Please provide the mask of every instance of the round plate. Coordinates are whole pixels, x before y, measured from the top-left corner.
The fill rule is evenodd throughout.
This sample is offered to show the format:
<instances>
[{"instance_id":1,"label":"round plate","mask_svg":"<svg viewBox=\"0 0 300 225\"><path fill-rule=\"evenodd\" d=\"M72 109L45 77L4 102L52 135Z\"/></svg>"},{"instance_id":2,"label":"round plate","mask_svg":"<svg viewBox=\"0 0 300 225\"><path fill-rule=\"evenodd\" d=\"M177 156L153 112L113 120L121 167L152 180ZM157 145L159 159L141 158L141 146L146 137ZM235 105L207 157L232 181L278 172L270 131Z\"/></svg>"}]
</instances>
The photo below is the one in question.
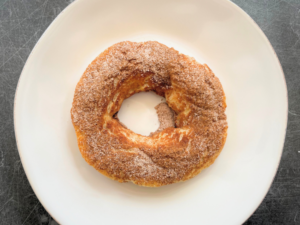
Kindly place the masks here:
<instances>
[{"instance_id":1,"label":"round plate","mask_svg":"<svg viewBox=\"0 0 300 225\"><path fill-rule=\"evenodd\" d=\"M188 0L184 1L162 0L141 1L137 0L114 0L110 1L92 0L77 0L64 10L50 26L39 41L29 57L21 75L16 93L14 114L17 143L22 162L31 185L39 199L50 214L61 224L67 225L98 224L204 224L241 224L252 214L264 198L276 173L282 152L287 122L287 91L283 72L275 53L266 37L250 17L234 4L226 0ZM119 183L103 176L86 163L82 158L77 146L76 136L71 122L70 111L75 87L87 66L98 54L111 45L124 40L137 41L156 40L183 53L193 57L198 61L207 63L220 79L225 91L228 107L226 111L229 127L227 140L224 149L214 164L194 178L188 181L158 188L148 188L136 186L130 183Z\"/></svg>"}]
</instances>

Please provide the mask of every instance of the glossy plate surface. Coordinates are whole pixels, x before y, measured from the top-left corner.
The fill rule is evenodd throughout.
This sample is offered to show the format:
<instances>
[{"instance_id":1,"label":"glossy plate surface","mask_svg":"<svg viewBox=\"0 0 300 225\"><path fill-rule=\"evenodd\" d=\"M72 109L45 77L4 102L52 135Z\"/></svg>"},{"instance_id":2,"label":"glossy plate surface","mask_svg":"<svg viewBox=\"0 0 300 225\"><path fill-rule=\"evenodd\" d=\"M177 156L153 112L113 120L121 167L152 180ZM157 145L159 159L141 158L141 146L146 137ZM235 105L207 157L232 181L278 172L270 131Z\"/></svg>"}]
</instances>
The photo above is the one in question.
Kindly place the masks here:
<instances>
[{"instance_id":1,"label":"glossy plate surface","mask_svg":"<svg viewBox=\"0 0 300 225\"><path fill-rule=\"evenodd\" d=\"M184 1L164 0L141 1L137 0L77 0L64 10L50 26L39 41L28 59L20 78L15 99L15 129L18 147L22 162L29 180L37 196L46 209L60 224L67 225L98 224L128 224L132 225L149 224L241 224L254 212L268 191L276 172L281 157L287 121L287 92L284 76L279 62L268 40L248 15L230 1L224 0L188 0ZM88 64L100 53L112 44L123 40L139 41L156 40L209 65L222 82L227 98L227 113L229 126L227 142L221 154L213 165L189 181L159 188L144 188L128 183L123 184L110 180L96 171L83 160L78 149L74 130L71 122L70 111L75 87Z\"/></svg>"}]
</instances>

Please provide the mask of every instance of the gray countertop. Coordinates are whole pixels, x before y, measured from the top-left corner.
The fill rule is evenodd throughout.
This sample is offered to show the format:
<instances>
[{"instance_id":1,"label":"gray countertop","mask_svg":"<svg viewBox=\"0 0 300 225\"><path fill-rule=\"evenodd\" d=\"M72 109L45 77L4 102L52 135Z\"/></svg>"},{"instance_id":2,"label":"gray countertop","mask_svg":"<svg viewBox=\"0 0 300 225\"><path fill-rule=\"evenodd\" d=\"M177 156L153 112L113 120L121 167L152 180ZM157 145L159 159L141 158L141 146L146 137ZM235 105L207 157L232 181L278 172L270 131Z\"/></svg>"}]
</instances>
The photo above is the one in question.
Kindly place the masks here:
<instances>
[{"instance_id":1,"label":"gray countertop","mask_svg":"<svg viewBox=\"0 0 300 225\"><path fill-rule=\"evenodd\" d=\"M13 109L15 90L22 69L33 47L45 30L54 19L73 0L0 0L0 225L46 224L53 225L57 224L42 206L33 192L22 167L16 144L13 122ZM248 220L245 224L300 224L300 73L300 0L232 0L248 13L258 24L270 40L281 62L285 75L288 89L289 105L289 118L285 144L280 166L274 181L266 197L254 214Z\"/></svg>"}]
</instances>

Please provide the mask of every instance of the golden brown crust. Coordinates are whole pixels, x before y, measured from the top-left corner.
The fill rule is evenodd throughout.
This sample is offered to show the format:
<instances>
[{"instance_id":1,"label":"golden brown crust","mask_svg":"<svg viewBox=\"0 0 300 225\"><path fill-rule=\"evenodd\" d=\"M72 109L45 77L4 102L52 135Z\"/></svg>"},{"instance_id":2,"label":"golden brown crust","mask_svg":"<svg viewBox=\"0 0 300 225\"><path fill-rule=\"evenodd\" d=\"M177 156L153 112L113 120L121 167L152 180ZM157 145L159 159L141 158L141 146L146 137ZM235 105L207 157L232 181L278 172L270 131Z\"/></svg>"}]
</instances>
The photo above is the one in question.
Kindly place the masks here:
<instances>
[{"instance_id":1,"label":"golden brown crust","mask_svg":"<svg viewBox=\"0 0 300 225\"><path fill-rule=\"evenodd\" d=\"M72 121L76 132L79 148L84 159L97 170L109 178L122 182L130 181L143 186L156 187L187 180L197 175L203 169L211 165L220 153L225 143L227 132L225 93L220 82L207 65L198 64L194 59L179 53L175 50L157 42L150 41L142 43L128 42L129 41L115 44L99 55L88 67L76 87L71 113ZM113 116L120 108L123 100L138 92L152 90L165 98L168 104L176 113L175 128L170 127L149 137L136 134L122 126Z\"/></svg>"}]
</instances>

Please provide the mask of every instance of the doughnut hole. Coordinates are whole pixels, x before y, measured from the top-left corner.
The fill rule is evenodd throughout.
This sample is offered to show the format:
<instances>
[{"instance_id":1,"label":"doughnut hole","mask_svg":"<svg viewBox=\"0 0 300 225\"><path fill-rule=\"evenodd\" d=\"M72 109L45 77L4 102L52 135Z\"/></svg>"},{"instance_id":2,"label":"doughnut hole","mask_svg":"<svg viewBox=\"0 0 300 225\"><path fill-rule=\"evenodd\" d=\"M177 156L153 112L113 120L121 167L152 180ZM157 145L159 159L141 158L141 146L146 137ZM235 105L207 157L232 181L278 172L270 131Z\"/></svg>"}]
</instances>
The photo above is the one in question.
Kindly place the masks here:
<instances>
[{"instance_id":1,"label":"doughnut hole","mask_svg":"<svg viewBox=\"0 0 300 225\"><path fill-rule=\"evenodd\" d=\"M115 117L119 119L120 123L132 131L138 134L145 136L149 136L153 132L154 132L158 129L160 124L158 116L155 107L160 103L165 101L164 97L159 96L153 92L140 92L124 100L119 111Z\"/></svg>"}]
</instances>

